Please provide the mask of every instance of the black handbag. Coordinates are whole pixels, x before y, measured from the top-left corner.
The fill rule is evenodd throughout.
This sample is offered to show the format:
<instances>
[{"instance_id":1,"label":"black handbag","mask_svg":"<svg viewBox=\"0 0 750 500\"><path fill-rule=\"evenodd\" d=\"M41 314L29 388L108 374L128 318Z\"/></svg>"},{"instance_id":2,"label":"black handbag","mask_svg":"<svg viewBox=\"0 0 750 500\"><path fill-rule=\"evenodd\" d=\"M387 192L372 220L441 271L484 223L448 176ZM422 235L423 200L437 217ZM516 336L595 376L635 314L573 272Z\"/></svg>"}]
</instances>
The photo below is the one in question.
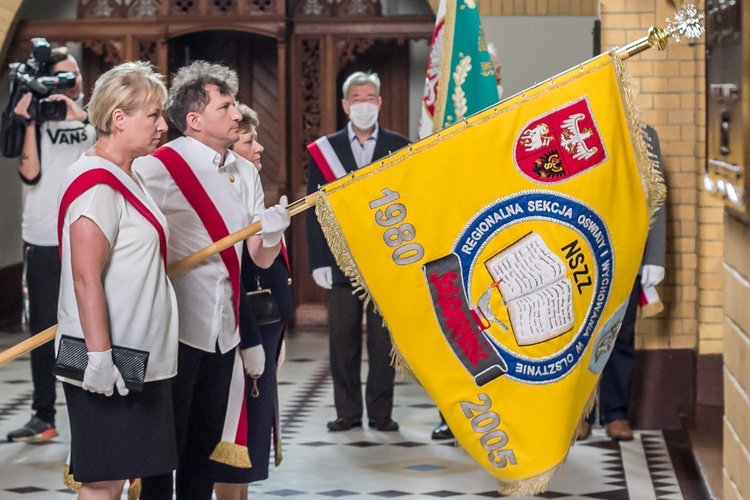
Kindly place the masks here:
<instances>
[{"instance_id":1,"label":"black handbag","mask_svg":"<svg viewBox=\"0 0 750 500\"><path fill-rule=\"evenodd\" d=\"M250 304L252 313L258 325L261 326L279 322L281 319L278 307L270 289L261 287L259 277L256 277L257 290L247 291L247 296Z\"/></svg>"},{"instance_id":2,"label":"black handbag","mask_svg":"<svg viewBox=\"0 0 750 500\"><path fill-rule=\"evenodd\" d=\"M88 364L87 349L84 339L62 335L60 341L53 374L79 381L83 381L84 373ZM118 368L127 388L136 392L142 392L144 383L149 352L141 350L117 346L112 346L112 353L114 365Z\"/></svg>"}]
</instances>

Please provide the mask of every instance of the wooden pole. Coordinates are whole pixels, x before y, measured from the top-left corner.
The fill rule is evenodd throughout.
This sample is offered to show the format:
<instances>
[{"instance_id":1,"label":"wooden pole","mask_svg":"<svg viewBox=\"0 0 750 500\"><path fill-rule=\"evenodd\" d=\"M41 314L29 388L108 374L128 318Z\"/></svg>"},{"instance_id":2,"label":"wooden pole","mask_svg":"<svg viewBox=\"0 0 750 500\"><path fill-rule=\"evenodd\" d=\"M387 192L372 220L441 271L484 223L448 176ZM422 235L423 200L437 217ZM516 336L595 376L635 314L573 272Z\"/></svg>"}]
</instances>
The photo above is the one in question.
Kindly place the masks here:
<instances>
[{"instance_id":1,"label":"wooden pole","mask_svg":"<svg viewBox=\"0 0 750 500\"><path fill-rule=\"evenodd\" d=\"M262 229L260 222L256 221L248 226L217 241L180 261L175 262L168 267L167 273L171 277L186 271L205 259L222 251L258 232ZM55 325L23 341L0 353L0 365L12 360L21 355L34 349L55 338L58 325ZM315 205L318 195L317 191L286 206L290 217L298 214Z\"/></svg>"}]
</instances>

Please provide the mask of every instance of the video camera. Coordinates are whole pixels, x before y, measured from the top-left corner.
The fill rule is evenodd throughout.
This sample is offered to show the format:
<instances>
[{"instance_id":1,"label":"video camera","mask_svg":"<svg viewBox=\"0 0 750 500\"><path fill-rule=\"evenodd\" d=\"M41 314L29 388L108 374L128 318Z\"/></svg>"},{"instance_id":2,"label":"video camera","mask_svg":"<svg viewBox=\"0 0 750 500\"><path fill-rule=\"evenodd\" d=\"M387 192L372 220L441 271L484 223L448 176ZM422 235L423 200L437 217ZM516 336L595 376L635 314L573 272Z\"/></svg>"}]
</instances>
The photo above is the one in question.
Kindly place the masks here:
<instances>
[{"instance_id":1,"label":"video camera","mask_svg":"<svg viewBox=\"0 0 750 500\"><path fill-rule=\"evenodd\" d=\"M10 64L10 78L12 83L10 101L14 106L23 94L30 91L32 96L28 111L30 117L38 123L45 121L61 121L65 119L67 111L67 104L63 101L48 100L47 96L75 86L76 82L76 75L70 72L62 72L55 75L44 75L49 70L48 63L51 56L51 48L49 42L43 38L32 38L32 51L30 57L25 61Z\"/></svg>"}]
</instances>

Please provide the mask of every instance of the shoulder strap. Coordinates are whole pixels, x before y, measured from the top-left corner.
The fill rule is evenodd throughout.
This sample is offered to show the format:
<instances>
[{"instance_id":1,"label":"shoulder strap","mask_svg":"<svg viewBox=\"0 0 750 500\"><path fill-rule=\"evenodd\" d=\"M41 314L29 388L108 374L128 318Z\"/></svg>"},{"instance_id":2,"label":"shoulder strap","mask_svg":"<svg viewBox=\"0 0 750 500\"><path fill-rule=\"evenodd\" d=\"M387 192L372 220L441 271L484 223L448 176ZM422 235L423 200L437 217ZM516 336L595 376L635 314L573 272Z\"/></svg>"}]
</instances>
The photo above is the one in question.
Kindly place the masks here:
<instances>
[{"instance_id":1,"label":"shoulder strap","mask_svg":"<svg viewBox=\"0 0 750 500\"><path fill-rule=\"evenodd\" d=\"M96 168L85 172L75 179L66 189L61 200L58 216L58 242L60 254L62 251L62 230L65 216L71 203L90 188L97 184L106 184L121 194L130 204L134 206L143 217L153 225L159 236L161 255L166 269L167 263L167 244L165 231L154 215L112 172L102 168Z\"/></svg>"},{"instance_id":2,"label":"shoulder strap","mask_svg":"<svg viewBox=\"0 0 750 500\"><path fill-rule=\"evenodd\" d=\"M151 154L162 162L191 206L199 217L211 239L215 242L230 234L221 214L190 167L178 152L167 146L162 146ZM235 250L233 246L220 252L221 258L228 271L233 291L235 314L238 326L239 324L240 270L240 263Z\"/></svg>"},{"instance_id":3,"label":"shoulder strap","mask_svg":"<svg viewBox=\"0 0 750 500\"><path fill-rule=\"evenodd\" d=\"M308 145L307 148L327 182L343 177L347 172L341 161L332 146L327 137L323 136Z\"/></svg>"}]
</instances>

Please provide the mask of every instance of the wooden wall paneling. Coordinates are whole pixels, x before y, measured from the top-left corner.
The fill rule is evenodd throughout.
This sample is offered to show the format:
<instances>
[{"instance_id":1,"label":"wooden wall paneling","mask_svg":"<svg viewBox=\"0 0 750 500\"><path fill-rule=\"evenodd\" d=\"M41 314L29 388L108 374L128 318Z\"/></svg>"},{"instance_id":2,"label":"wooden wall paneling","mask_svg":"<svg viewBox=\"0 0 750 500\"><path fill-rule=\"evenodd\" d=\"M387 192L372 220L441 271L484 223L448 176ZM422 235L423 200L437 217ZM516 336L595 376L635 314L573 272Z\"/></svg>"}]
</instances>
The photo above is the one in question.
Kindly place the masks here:
<instances>
[{"instance_id":1,"label":"wooden wall paneling","mask_svg":"<svg viewBox=\"0 0 750 500\"><path fill-rule=\"evenodd\" d=\"M322 36L293 36L290 57L290 105L292 118L289 124L290 135L289 160L289 188L295 200L305 196L307 182L306 165L309 157L304 146L321 135L322 121L320 87L322 67L321 58ZM323 303L326 297L325 292L314 284L310 274L307 253L305 219L310 213L292 218L289 244L292 272L294 301L297 307L309 303Z\"/></svg>"}]
</instances>

